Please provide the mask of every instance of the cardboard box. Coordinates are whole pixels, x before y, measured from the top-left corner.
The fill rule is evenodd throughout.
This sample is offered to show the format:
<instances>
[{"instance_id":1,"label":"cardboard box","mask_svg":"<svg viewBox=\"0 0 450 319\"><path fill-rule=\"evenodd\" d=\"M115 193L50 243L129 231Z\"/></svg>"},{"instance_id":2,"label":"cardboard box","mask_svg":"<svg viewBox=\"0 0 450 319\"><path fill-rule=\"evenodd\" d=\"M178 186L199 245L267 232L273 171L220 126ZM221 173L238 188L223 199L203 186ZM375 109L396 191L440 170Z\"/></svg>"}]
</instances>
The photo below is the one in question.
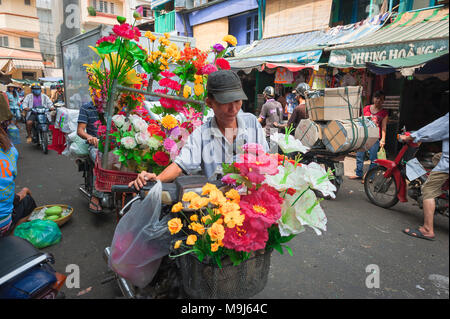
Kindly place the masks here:
<instances>
[{"instance_id":1,"label":"cardboard box","mask_svg":"<svg viewBox=\"0 0 450 319\"><path fill-rule=\"evenodd\" d=\"M330 121L323 129L323 138L322 140L328 151L335 153L355 151L367 151L379 138L379 129L373 121L368 116L363 118L359 118L352 121L346 120L338 120Z\"/></svg>"},{"instance_id":2,"label":"cardboard box","mask_svg":"<svg viewBox=\"0 0 450 319\"><path fill-rule=\"evenodd\" d=\"M320 90L320 96L306 99L306 105L310 120L315 121L350 120L352 118L356 118L360 116L362 86L348 86L350 87L332 88L327 88L323 90Z\"/></svg>"},{"instance_id":3,"label":"cardboard box","mask_svg":"<svg viewBox=\"0 0 450 319\"><path fill-rule=\"evenodd\" d=\"M302 119L299 124L295 131L295 138L301 141L302 144L308 147L312 147L322 140L322 125L313 121L309 119Z\"/></svg>"}]
</instances>

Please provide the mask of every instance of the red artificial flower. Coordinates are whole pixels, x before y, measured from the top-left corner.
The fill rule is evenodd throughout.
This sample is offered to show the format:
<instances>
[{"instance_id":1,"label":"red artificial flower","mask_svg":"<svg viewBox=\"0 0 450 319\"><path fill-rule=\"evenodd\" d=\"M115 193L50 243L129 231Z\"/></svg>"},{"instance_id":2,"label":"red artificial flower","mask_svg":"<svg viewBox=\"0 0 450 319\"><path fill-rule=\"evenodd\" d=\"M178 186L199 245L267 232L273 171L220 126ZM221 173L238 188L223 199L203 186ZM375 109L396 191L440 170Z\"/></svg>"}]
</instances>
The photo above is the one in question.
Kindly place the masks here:
<instances>
[{"instance_id":1,"label":"red artificial flower","mask_svg":"<svg viewBox=\"0 0 450 319\"><path fill-rule=\"evenodd\" d=\"M289 196L294 196L296 192L296 190L292 188L290 188L287 190L287 194L291 195Z\"/></svg>"},{"instance_id":2,"label":"red artificial flower","mask_svg":"<svg viewBox=\"0 0 450 319\"><path fill-rule=\"evenodd\" d=\"M163 77L170 78L175 76L175 74L167 70L164 71L160 73Z\"/></svg>"},{"instance_id":3,"label":"red artificial flower","mask_svg":"<svg viewBox=\"0 0 450 319\"><path fill-rule=\"evenodd\" d=\"M176 81L172 80L168 78L164 78L160 80L159 83L160 86L169 88L173 90L178 91L181 89L181 85Z\"/></svg>"},{"instance_id":4,"label":"red artificial flower","mask_svg":"<svg viewBox=\"0 0 450 319\"><path fill-rule=\"evenodd\" d=\"M226 59L222 58L216 60L216 65L219 69L224 70L230 70L231 68L230 64Z\"/></svg>"},{"instance_id":5,"label":"red artificial flower","mask_svg":"<svg viewBox=\"0 0 450 319\"><path fill-rule=\"evenodd\" d=\"M138 41L141 34L140 30L136 27L133 27L129 24L125 23L120 25L115 25L113 28L113 32L119 36L126 39Z\"/></svg>"},{"instance_id":6,"label":"red artificial flower","mask_svg":"<svg viewBox=\"0 0 450 319\"><path fill-rule=\"evenodd\" d=\"M153 156L153 160L157 165L162 166L166 166L169 164L170 158L168 154L164 152L160 151L157 151Z\"/></svg>"},{"instance_id":7,"label":"red artificial flower","mask_svg":"<svg viewBox=\"0 0 450 319\"><path fill-rule=\"evenodd\" d=\"M108 36L107 36L100 39L96 42L96 44L98 47L101 43L106 42L115 43L115 42L117 38L116 36L112 35Z\"/></svg>"},{"instance_id":8,"label":"red artificial flower","mask_svg":"<svg viewBox=\"0 0 450 319\"><path fill-rule=\"evenodd\" d=\"M233 228L226 228L225 235L223 241L224 247L228 249L239 251L249 252L258 250L266 248L266 243L268 239L268 233L267 229L261 228L257 228L253 227L251 223L245 218L242 226L237 226L237 225Z\"/></svg>"}]
</instances>

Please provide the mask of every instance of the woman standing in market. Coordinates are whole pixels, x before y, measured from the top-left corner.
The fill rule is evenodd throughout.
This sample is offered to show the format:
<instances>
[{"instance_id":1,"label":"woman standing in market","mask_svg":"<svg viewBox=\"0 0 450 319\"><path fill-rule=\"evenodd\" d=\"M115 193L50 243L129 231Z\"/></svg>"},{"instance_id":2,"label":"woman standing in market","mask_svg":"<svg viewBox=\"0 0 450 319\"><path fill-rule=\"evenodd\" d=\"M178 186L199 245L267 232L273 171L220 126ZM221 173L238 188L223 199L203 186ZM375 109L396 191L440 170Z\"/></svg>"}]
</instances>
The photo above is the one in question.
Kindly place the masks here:
<instances>
[{"instance_id":1,"label":"woman standing in market","mask_svg":"<svg viewBox=\"0 0 450 319\"><path fill-rule=\"evenodd\" d=\"M11 84L7 86L7 90L6 94L8 98L10 110L13 115L15 123L17 127L17 124L20 120L21 116L20 103L19 104L20 99L19 95L16 90L16 86Z\"/></svg>"},{"instance_id":2,"label":"woman standing in market","mask_svg":"<svg viewBox=\"0 0 450 319\"><path fill-rule=\"evenodd\" d=\"M376 165L374 162L377 158L377 154L380 148L384 148L385 144L387 123L388 121L388 111L382 107L385 99L385 95L383 91L378 91L374 93L373 102L374 104L364 107L363 111L363 115L371 117L372 121L376 124L379 129L379 139L369 150L369 157L371 161L369 169L370 169ZM365 152L357 152L356 161L357 161L356 172L355 170L356 175L349 178L355 180L363 180L364 173L363 170L365 156Z\"/></svg>"}]
</instances>

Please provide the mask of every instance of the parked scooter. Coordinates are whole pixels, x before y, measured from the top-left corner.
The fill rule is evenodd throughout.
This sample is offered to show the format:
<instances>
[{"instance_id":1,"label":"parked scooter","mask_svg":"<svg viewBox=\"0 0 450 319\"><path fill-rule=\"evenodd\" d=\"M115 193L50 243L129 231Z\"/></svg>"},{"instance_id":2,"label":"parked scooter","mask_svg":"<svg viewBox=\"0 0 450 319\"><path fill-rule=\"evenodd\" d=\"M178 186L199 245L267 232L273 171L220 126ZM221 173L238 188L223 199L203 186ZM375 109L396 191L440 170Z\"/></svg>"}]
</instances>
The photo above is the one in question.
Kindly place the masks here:
<instances>
[{"instance_id":1,"label":"parked scooter","mask_svg":"<svg viewBox=\"0 0 450 319\"><path fill-rule=\"evenodd\" d=\"M386 160L375 160L376 166L367 172L364 181L364 186L366 194L371 202L376 205L385 208L391 208L399 202L408 202L407 195L416 200L421 208L423 207L423 200L421 192L421 187L426 181L431 169L426 170L415 157L415 155L420 145L413 142L409 142L403 146L394 161ZM436 213L449 217L449 179L442 187L442 194L436 200ZM404 135L411 135L407 131Z\"/></svg>"},{"instance_id":2,"label":"parked scooter","mask_svg":"<svg viewBox=\"0 0 450 319\"><path fill-rule=\"evenodd\" d=\"M66 280L66 276L56 272L50 264L54 264L54 257L50 254L41 252L26 240L15 236L7 236L0 238L0 299L53 299L63 297L59 291Z\"/></svg>"},{"instance_id":3,"label":"parked scooter","mask_svg":"<svg viewBox=\"0 0 450 319\"><path fill-rule=\"evenodd\" d=\"M32 142L37 145L41 148L44 154L48 154L49 134L49 121L48 117L49 111L47 108L40 106L36 107L32 107L31 111L35 115L35 119L33 123L32 130Z\"/></svg>"}]
</instances>

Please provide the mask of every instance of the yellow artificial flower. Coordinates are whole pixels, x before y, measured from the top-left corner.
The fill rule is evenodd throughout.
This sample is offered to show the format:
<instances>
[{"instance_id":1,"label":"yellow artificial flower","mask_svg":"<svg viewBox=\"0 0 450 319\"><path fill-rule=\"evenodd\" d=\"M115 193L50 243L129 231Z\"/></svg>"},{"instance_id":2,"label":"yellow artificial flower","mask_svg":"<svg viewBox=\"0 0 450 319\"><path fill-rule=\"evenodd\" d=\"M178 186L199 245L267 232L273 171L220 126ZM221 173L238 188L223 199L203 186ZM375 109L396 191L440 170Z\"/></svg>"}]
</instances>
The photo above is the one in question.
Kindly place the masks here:
<instances>
[{"instance_id":1,"label":"yellow artificial flower","mask_svg":"<svg viewBox=\"0 0 450 319\"><path fill-rule=\"evenodd\" d=\"M234 202L228 201L224 203L223 203L217 212L222 215L225 216L230 213L235 212L240 212L240 206Z\"/></svg>"},{"instance_id":2,"label":"yellow artificial flower","mask_svg":"<svg viewBox=\"0 0 450 319\"><path fill-rule=\"evenodd\" d=\"M211 191L216 190L218 190L218 188L213 184L208 183L204 185L202 189L202 194L200 195L208 195Z\"/></svg>"},{"instance_id":3,"label":"yellow artificial flower","mask_svg":"<svg viewBox=\"0 0 450 319\"><path fill-rule=\"evenodd\" d=\"M203 235L205 233L205 229L203 225L199 223L195 222L194 222L189 225L189 229L190 229L196 232L201 235Z\"/></svg>"},{"instance_id":4,"label":"yellow artificial flower","mask_svg":"<svg viewBox=\"0 0 450 319\"><path fill-rule=\"evenodd\" d=\"M169 115L166 116L162 118L161 123L166 129L172 129L178 126L178 122L175 117L169 114Z\"/></svg>"},{"instance_id":5,"label":"yellow artificial flower","mask_svg":"<svg viewBox=\"0 0 450 319\"><path fill-rule=\"evenodd\" d=\"M242 226L245 219L245 215L239 213L241 212L238 211L234 211L229 213L224 217L224 222L227 226L229 228L234 228L236 225L241 226Z\"/></svg>"},{"instance_id":6,"label":"yellow artificial flower","mask_svg":"<svg viewBox=\"0 0 450 319\"><path fill-rule=\"evenodd\" d=\"M211 252L215 252L218 251L219 245L218 243L212 243L211 246Z\"/></svg>"},{"instance_id":7,"label":"yellow artificial flower","mask_svg":"<svg viewBox=\"0 0 450 319\"><path fill-rule=\"evenodd\" d=\"M100 70L102 62L102 60L97 61L99 62L92 61L94 62L91 64L86 64L82 65L86 67L86 68L94 70L95 69ZM96 77L93 78L96 79Z\"/></svg>"},{"instance_id":8,"label":"yellow artificial flower","mask_svg":"<svg viewBox=\"0 0 450 319\"><path fill-rule=\"evenodd\" d=\"M237 203L239 203L240 199L240 197L239 193L236 189L232 189L226 193L225 196L233 201Z\"/></svg>"},{"instance_id":9,"label":"yellow artificial flower","mask_svg":"<svg viewBox=\"0 0 450 319\"><path fill-rule=\"evenodd\" d=\"M168 227L171 234L173 235L179 232L182 228L182 222L180 218L175 218L168 221Z\"/></svg>"},{"instance_id":10,"label":"yellow artificial flower","mask_svg":"<svg viewBox=\"0 0 450 319\"><path fill-rule=\"evenodd\" d=\"M142 84L142 78L138 76L136 71L133 69L127 73L125 78L124 83L129 85Z\"/></svg>"},{"instance_id":11,"label":"yellow artificial flower","mask_svg":"<svg viewBox=\"0 0 450 319\"><path fill-rule=\"evenodd\" d=\"M180 247L182 243L182 240L178 240L178 242L177 240L174 246L174 250L175 249L181 248Z\"/></svg>"},{"instance_id":12,"label":"yellow artificial flower","mask_svg":"<svg viewBox=\"0 0 450 319\"><path fill-rule=\"evenodd\" d=\"M211 216L209 215L205 215L207 216L203 216L201 219L202 223L206 224L208 221L212 220Z\"/></svg>"},{"instance_id":13,"label":"yellow artificial flower","mask_svg":"<svg viewBox=\"0 0 450 319\"><path fill-rule=\"evenodd\" d=\"M208 205L209 204L209 200L208 198L200 197L201 196L194 198L191 201L191 203L188 208L192 209L199 210L204 207Z\"/></svg>"},{"instance_id":14,"label":"yellow artificial flower","mask_svg":"<svg viewBox=\"0 0 450 319\"><path fill-rule=\"evenodd\" d=\"M194 84L203 84L203 76L201 75L194 75L195 81L194 79Z\"/></svg>"},{"instance_id":15,"label":"yellow artificial flower","mask_svg":"<svg viewBox=\"0 0 450 319\"><path fill-rule=\"evenodd\" d=\"M190 86L186 85L185 85L183 89L183 97L187 99L191 96L192 92L192 90Z\"/></svg>"},{"instance_id":16,"label":"yellow artificial flower","mask_svg":"<svg viewBox=\"0 0 450 319\"><path fill-rule=\"evenodd\" d=\"M176 213L180 212L183 208L183 204L180 202L176 203L178 204L173 205L171 212Z\"/></svg>"},{"instance_id":17,"label":"yellow artificial flower","mask_svg":"<svg viewBox=\"0 0 450 319\"><path fill-rule=\"evenodd\" d=\"M204 92L204 88L202 84L195 84L194 87L194 92L196 96L199 96L203 94Z\"/></svg>"},{"instance_id":18,"label":"yellow artificial flower","mask_svg":"<svg viewBox=\"0 0 450 319\"><path fill-rule=\"evenodd\" d=\"M228 35L223 38L223 41L227 42L228 44L232 46L236 46L237 45L237 41L236 37L235 37L231 35Z\"/></svg>"},{"instance_id":19,"label":"yellow artificial flower","mask_svg":"<svg viewBox=\"0 0 450 319\"><path fill-rule=\"evenodd\" d=\"M191 215L190 218L191 221L196 222L198 221L198 215L194 214L195 215Z\"/></svg>"},{"instance_id":20,"label":"yellow artificial flower","mask_svg":"<svg viewBox=\"0 0 450 319\"><path fill-rule=\"evenodd\" d=\"M182 201L185 202L189 202L193 199L197 197L198 197L200 196L196 193L191 191L192 192L188 192L184 194L183 195Z\"/></svg>"},{"instance_id":21,"label":"yellow artificial flower","mask_svg":"<svg viewBox=\"0 0 450 319\"><path fill-rule=\"evenodd\" d=\"M153 42L158 38L152 33L153 32L147 31L144 36L146 37Z\"/></svg>"},{"instance_id":22,"label":"yellow artificial flower","mask_svg":"<svg viewBox=\"0 0 450 319\"><path fill-rule=\"evenodd\" d=\"M209 197L210 201L213 205L220 206L222 206L225 202L226 204L226 199L223 194L220 190L213 190L209 193Z\"/></svg>"},{"instance_id":23,"label":"yellow artificial flower","mask_svg":"<svg viewBox=\"0 0 450 319\"><path fill-rule=\"evenodd\" d=\"M195 235L189 235L186 241L186 244L189 245L195 245L195 244L197 240L197 236Z\"/></svg>"},{"instance_id":24,"label":"yellow artificial flower","mask_svg":"<svg viewBox=\"0 0 450 319\"><path fill-rule=\"evenodd\" d=\"M165 38L168 39L170 38L170 34L166 32L167 33L164 33Z\"/></svg>"},{"instance_id":25,"label":"yellow artificial flower","mask_svg":"<svg viewBox=\"0 0 450 319\"><path fill-rule=\"evenodd\" d=\"M213 242L215 242L219 240L223 240L225 233L225 231L224 226L216 222L208 229L208 234Z\"/></svg>"}]
</instances>

